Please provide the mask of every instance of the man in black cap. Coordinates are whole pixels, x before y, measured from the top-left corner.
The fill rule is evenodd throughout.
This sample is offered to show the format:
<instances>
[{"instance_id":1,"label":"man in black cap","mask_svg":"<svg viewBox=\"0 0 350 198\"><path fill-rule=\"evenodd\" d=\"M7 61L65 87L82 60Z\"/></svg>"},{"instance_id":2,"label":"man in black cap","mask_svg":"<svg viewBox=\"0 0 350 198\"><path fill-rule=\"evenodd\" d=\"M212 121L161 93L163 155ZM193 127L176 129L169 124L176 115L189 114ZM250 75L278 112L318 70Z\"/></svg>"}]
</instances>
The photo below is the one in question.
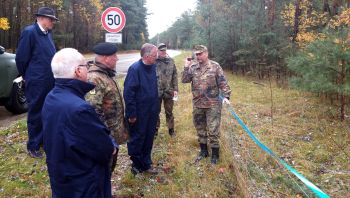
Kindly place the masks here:
<instances>
[{"instance_id":1,"label":"man in black cap","mask_svg":"<svg viewBox=\"0 0 350 198\"><path fill-rule=\"evenodd\" d=\"M54 78L51 69L51 61L56 51L56 49L52 38L51 31L53 29L54 23L58 20L53 9L46 7L41 7L36 14L36 21L35 23L24 28L21 34L16 54L16 62L19 73L25 80L25 94L28 105L27 125L28 129L28 137L27 148L29 156L36 158L41 158L42 154L40 150L43 140L41 112L44 101L47 94L54 87Z\"/></svg>"},{"instance_id":2,"label":"man in black cap","mask_svg":"<svg viewBox=\"0 0 350 198\"><path fill-rule=\"evenodd\" d=\"M122 94L117 81L115 77L116 71L116 64L118 60L117 53L117 49L116 45L109 43L100 43L95 45L92 50L95 54L95 60L88 63L89 66L88 79L90 82L95 84L95 88L89 92L86 96L86 100L94 107L101 120L104 122L111 132L111 135L115 141L118 145L126 143L128 135L124 121L124 106ZM111 163L111 174L116 166L118 152L116 152Z\"/></svg>"}]
</instances>

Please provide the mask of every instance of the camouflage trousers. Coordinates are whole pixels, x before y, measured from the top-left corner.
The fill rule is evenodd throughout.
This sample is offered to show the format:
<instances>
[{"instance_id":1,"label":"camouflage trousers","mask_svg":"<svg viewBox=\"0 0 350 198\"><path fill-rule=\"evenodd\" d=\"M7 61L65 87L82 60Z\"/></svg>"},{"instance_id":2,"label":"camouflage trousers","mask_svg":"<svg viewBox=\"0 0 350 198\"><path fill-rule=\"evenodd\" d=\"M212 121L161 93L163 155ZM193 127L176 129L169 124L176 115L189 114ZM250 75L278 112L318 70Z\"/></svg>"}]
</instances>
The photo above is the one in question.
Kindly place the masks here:
<instances>
[{"instance_id":1,"label":"camouflage trousers","mask_svg":"<svg viewBox=\"0 0 350 198\"><path fill-rule=\"evenodd\" d=\"M173 129L174 127L174 119L173 112L174 100L173 102L172 98L166 98L162 97L164 98L159 98L159 109L161 109L162 102L164 101L164 108L166 117L166 121L168 129ZM159 129L160 125L160 116L158 117L157 126L157 130Z\"/></svg>"},{"instance_id":2,"label":"camouflage trousers","mask_svg":"<svg viewBox=\"0 0 350 198\"><path fill-rule=\"evenodd\" d=\"M211 148L219 148L220 129L221 115L221 110L222 106L218 104L218 106L210 108L198 108L194 107L193 110L193 122L195 127L197 131L198 138L198 142L201 144L210 144Z\"/></svg>"}]
</instances>

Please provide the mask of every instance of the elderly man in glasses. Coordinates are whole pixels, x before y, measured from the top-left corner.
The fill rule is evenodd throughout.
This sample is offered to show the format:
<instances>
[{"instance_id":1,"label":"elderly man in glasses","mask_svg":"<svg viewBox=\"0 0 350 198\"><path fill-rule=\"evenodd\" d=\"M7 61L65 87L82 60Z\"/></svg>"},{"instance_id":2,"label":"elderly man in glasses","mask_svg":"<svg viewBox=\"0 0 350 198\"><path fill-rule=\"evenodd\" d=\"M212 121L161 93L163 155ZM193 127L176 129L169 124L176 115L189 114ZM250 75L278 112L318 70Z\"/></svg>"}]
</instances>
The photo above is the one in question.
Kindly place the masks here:
<instances>
[{"instance_id":1,"label":"elderly man in glasses","mask_svg":"<svg viewBox=\"0 0 350 198\"><path fill-rule=\"evenodd\" d=\"M56 53L52 61L52 69L55 80L55 86L49 93L46 98L44 103L42 112L44 148L46 155L46 159L52 192L52 197L111 197L111 184L109 166L112 154L116 152L116 147L109 135L109 131L104 124L99 118L94 109L84 98L85 94L94 88L93 84L87 82L87 67L84 57L77 50L70 48L65 48Z\"/></svg>"},{"instance_id":2,"label":"elderly man in glasses","mask_svg":"<svg viewBox=\"0 0 350 198\"><path fill-rule=\"evenodd\" d=\"M42 158L42 153L40 149L43 143L42 136L42 129L41 112L43 103L47 94L54 86L54 80L50 66L52 58L56 52L55 46L53 42L51 31L55 23L58 19L55 14L53 9L46 7L41 7L36 14L36 21L35 23L24 28L20 37L16 54L16 62L19 73L25 81L25 95L27 100L28 106L27 124L28 130L28 135L27 150L29 155L34 158Z\"/></svg>"},{"instance_id":3,"label":"elderly man in glasses","mask_svg":"<svg viewBox=\"0 0 350 198\"><path fill-rule=\"evenodd\" d=\"M112 136L116 142L120 145L126 143L128 136L127 130L126 126L124 122L124 105L123 100L122 93L115 76L116 74L116 64L118 60L117 51L118 50L115 44L109 43L103 42L105 43L100 43L94 46L92 50L95 54L95 60L88 63L90 67L88 74L88 78L89 82L95 84L95 88L88 93L85 99L94 107L100 118L104 122L111 132ZM113 160L111 163L111 174L116 166L117 158L117 153L113 156Z\"/></svg>"},{"instance_id":4,"label":"elderly man in glasses","mask_svg":"<svg viewBox=\"0 0 350 198\"><path fill-rule=\"evenodd\" d=\"M212 149L211 164L217 164L219 157L219 145L221 113L221 109L222 105L220 101L219 94L222 94L224 98L223 102L229 104L229 99L231 90L225 78L222 68L218 63L213 61L208 58L208 48L202 45L196 45L194 51L197 60L192 62L191 58L186 59L184 70L182 74L182 83L192 83L193 105L193 122L196 129L197 130L198 140L201 149L196 161L206 158L209 154L207 144L209 142Z\"/></svg>"}]
</instances>

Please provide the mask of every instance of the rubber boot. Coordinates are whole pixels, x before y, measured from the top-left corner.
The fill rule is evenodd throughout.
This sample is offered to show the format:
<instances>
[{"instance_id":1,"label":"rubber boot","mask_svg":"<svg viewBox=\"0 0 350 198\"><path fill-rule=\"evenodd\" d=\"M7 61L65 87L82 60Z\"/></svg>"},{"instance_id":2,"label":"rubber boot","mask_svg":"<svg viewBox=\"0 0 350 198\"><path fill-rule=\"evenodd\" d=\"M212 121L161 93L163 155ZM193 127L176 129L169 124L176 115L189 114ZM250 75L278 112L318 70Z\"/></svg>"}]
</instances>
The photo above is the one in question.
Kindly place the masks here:
<instances>
[{"instance_id":1,"label":"rubber boot","mask_svg":"<svg viewBox=\"0 0 350 198\"><path fill-rule=\"evenodd\" d=\"M217 164L219 159L219 148L212 148L212 152L211 161L212 164Z\"/></svg>"},{"instance_id":2,"label":"rubber boot","mask_svg":"<svg viewBox=\"0 0 350 198\"><path fill-rule=\"evenodd\" d=\"M200 144L200 149L201 149L199 153L197 159L196 157L196 162L198 162L204 158L208 157L209 155L208 151L207 144Z\"/></svg>"}]
</instances>

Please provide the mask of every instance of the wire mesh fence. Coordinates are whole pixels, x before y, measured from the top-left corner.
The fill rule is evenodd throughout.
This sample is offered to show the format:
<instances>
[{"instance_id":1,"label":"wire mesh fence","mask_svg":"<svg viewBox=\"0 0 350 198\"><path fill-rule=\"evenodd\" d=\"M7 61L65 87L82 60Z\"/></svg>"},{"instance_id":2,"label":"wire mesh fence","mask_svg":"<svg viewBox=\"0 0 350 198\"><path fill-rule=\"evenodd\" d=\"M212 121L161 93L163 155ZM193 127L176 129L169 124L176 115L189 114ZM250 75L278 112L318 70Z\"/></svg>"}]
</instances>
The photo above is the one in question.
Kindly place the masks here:
<instances>
[{"instance_id":1,"label":"wire mesh fence","mask_svg":"<svg viewBox=\"0 0 350 198\"><path fill-rule=\"evenodd\" d=\"M277 156L271 156L257 145L253 140L241 127L230 113L227 108L223 108L222 115L222 135L221 142L222 148L231 154L232 158L232 165L235 171L239 186L242 192L245 197L316 197L309 188L308 188L282 165ZM265 145L269 145L268 141Z\"/></svg>"}]
</instances>

